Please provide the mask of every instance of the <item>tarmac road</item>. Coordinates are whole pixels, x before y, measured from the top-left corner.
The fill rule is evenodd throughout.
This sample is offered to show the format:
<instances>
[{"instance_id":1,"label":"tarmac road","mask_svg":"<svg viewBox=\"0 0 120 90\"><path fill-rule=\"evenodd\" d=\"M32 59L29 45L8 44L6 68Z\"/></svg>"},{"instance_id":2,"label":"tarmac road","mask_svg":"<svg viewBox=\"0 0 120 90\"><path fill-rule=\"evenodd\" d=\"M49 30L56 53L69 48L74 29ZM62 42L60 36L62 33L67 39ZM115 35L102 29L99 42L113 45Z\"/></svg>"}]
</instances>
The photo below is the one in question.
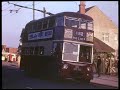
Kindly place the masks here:
<instances>
[{"instance_id":1,"label":"tarmac road","mask_svg":"<svg viewBox=\"0 0 120 90\"><path fill-rule=\"evenodd\" d=\"M116 89L118 88L106 86L97 84L89 83L91 84L76 82L77 81L67 80L60 82L58 81L44 80L37 78L29 77L24 74L24 72L19 70L19 68L18 68L16 63L13 63L2 61L2 89Z\"/></svg>"}]
</instances>

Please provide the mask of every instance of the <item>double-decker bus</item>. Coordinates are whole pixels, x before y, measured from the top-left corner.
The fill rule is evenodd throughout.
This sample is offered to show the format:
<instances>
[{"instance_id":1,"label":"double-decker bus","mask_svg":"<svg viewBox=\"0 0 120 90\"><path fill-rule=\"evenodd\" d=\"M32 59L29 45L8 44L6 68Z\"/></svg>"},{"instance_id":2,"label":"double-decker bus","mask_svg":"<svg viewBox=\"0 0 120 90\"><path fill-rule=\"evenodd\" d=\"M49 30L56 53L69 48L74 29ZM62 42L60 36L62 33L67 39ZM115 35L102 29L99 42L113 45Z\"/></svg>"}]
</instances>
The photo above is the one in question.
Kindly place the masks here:
<instances>
[{"instance_id":1,"label":"double-decker bus","mask_svg":"<svg viewBox=\"0 0 120 90\"><path fill-rule=\"evenodd\" d=\"M93 19L89 16L86 15L73 12L63 12L57 14L40 19L31 21L27 23L21 34L21 39L22 43L21 50L21 61L20 66L26 73L31 74L29 75L35 74L42 77L49 78L53 78L66 79L68 78L80 80L90 81L93 77L92 63L93 61L93 39L94 35L93 26Z\"/></svg>"}]
</instances>

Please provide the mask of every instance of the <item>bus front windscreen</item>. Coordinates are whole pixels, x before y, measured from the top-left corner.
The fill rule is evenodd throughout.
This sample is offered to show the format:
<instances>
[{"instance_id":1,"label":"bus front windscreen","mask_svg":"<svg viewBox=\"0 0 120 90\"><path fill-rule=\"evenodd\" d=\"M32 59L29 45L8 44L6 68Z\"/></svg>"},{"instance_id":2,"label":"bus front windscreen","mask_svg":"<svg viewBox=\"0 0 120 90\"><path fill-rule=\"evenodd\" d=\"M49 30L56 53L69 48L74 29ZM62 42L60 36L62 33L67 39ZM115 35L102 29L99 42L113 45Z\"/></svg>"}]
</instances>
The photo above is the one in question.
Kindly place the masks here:
<instances>
[{"instance_id":1,"label":"bus front windscreen","mask_svg":"<svg viewBox=\"0 0 120 90\"><path fill-rule=\"evenodd\" d=\"M63 56L63 60L66 61L77 62L78 61L79 51L79 45L77 44L66 42L64 43Z\"/></svg>"}]
</instances>

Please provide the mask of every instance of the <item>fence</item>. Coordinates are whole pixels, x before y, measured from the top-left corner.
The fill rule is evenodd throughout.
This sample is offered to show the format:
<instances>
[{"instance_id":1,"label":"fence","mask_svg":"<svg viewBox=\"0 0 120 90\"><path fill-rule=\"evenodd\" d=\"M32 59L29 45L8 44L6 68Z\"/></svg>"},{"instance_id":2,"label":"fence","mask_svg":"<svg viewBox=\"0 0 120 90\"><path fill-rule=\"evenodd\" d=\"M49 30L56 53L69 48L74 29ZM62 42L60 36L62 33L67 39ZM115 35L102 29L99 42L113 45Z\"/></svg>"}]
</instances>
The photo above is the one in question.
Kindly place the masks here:
<instances>
[{"instance_id":1,"label":"fence","mask_svg":"<svg viewBox=\"0 0 120 90\"><path fill-rule=\"evenodd\" d=\"M101 73L103 74L114 75L118 75L118 60L117 60L114 58L113 57L109 58L102 57L101 60L102 61L101 64ZM94 59L93 69L94 73L96 73L97 67L96 68L97 64L97 59Z\"/></svg>"}]
</instances>

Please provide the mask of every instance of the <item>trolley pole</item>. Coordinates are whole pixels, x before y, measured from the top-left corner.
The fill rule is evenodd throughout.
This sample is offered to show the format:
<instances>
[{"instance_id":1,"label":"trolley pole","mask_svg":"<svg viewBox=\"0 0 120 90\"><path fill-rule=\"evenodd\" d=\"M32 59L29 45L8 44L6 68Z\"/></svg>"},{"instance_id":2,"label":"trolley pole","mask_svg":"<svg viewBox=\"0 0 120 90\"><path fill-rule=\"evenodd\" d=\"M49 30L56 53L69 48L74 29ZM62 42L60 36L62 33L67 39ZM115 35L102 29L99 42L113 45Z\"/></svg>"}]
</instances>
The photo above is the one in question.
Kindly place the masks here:
<instances>
[{"instance_id":1,"label":"trolley pole","mask_svg":"<svg viewBox=\"0 0 120 90\"><path fill-rule=\"evenodd\" d=\"M34 4L35 2L33 0L33 20L35 20L35 9L34 11L35 5Z\"/></svg>"}]
</instances>

